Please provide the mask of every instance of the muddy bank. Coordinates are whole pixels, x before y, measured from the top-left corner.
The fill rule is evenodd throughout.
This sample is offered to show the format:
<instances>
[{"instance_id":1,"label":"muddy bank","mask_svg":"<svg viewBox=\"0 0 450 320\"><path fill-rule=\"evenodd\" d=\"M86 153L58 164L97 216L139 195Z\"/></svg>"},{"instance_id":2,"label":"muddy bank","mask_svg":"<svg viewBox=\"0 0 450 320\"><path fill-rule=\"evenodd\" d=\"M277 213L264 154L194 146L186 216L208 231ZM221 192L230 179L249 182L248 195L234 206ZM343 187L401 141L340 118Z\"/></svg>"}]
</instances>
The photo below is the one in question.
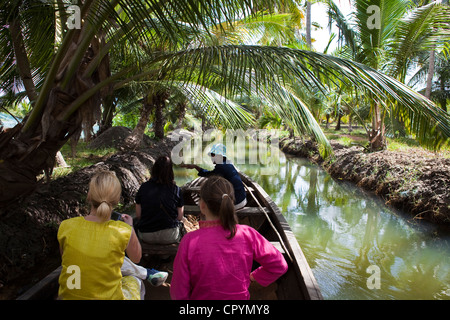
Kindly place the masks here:
<instances>
[{"instance_id":1,"label":"muddy bank","mask_svg":"<svg viewBox=\"0 0 450 320\"><path fill-rule=\"evenodd\" d=\"M367 191L372 192L383 199L387 205L410 214L413 219L424 219L442 225L450 226L450 159L439 157L429 152L418 149L409 152L395 151L386 151L371 153L365 153L363 148L358 146L346 147L338 143L330 141L335 154L333 158L325 161L320 157L316 143L310 140L298 138L293 139L285 138L280 141L280 149L284 152L295 156L307 158L323 167L333 178L351 182Z\"/></svg>"},{"instance_id":2,"label":"muddy bank","mask_svg":"<svg viewBox=\"0 0 450 320\"><path fill-rule=\"evenodd\" d=\"M86 196L90 179L95 172L102 169L114 171L122 184L122 206L134 204L134 197L140 185L149 178L149 170L158 156L169 153L176 143L167 138L159 142L155 142L151 148L116 154L94 165L82 169L46 184L39 185L34 193L19 203L0 209L0 271L0 299L13 299L33 283L41 279L60 264L59 251L56 235L59 224L65 219L76 216L87 214Z\"/></svg>"}]
</instances>

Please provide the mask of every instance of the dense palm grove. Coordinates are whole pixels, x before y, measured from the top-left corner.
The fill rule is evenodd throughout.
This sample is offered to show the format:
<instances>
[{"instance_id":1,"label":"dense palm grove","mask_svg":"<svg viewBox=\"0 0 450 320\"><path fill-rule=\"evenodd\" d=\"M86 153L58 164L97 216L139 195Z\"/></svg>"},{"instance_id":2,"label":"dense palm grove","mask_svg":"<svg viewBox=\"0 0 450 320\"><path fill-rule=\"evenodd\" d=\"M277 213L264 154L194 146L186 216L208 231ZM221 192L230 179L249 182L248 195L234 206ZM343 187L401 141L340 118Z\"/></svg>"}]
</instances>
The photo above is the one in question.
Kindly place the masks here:
<instances>
[{"instance_id":1,"label":"dense palm grove","mask_svg":"<svg viewBox=\"0 0 450 320\"><path fill-rule=\"evenodd\" d=\"M0 131L0 206L34 190L37 175L44 171L50 174L56 154L69 140L76 144L82 132L88 140L96 123L101 133L117 122L132 124L134 129L125 147L132 149L138 146L149 123L155 136L160 138L168 128L191 126L194 121L220 128L245 128L269 125L286 128L296 134L308 134L320 143L323 157L331 153L331 147L319 125L322 120L347 115L366 129L370 150L375 151L386 147L386 135L411 135L424 146L435 150L447 143L450 136L450 118L447 105L450 92L450 8L447 2L396 0L352 0L353 13L347 16L339 10L339 1L324 0L331 21L340 31L329 40L337 39L338 45L334 52L316 52L311 34L311 2L291 0L182 0L172 1L150 0L81 0L75 3L65 0L1 0L0 65L1 113L21 109L25 116L15 127Z\"/></svg>"}]
</instances>

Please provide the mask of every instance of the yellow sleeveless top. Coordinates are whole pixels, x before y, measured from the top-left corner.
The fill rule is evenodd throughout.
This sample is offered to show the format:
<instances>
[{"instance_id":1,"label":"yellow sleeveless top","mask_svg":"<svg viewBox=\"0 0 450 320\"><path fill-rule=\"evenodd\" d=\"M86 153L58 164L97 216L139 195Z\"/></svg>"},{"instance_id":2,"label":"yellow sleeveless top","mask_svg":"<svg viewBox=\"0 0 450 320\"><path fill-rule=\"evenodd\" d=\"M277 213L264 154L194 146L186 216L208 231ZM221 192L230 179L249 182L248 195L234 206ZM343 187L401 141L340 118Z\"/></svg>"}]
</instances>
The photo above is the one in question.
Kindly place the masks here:
<instances>
[{"instance_id":1,"label":"yellow sleeveless top","mask_svg":"<svg viewBox=\"0 0 450 320\"><path fill-rule=\"evenodd\" d=\"M62 221L58 231L58 241L63 252L62 259L62 269L59 280L59 298L70 300L82 300L86 299L105 300L123 300L121 267L123 263L126 248L129 242L132 230L130 226L124 222L111 220L101 223L89 221L82 217L77 217Z\"/></svg>"}]
</instances>

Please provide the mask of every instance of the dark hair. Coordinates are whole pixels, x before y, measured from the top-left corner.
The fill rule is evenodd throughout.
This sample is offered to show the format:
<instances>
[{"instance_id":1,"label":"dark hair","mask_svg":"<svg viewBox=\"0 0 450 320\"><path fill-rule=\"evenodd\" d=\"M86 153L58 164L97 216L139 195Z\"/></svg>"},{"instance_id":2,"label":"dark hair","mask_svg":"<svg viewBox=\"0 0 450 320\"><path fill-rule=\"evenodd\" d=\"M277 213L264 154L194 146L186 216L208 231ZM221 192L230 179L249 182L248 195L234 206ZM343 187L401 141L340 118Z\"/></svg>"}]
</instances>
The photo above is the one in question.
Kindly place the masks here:
<instances>
[{"instance_id":1,"label":"dark hair","mask_svg":"<svg viewBox=\"0 0 450 320\"><path fill-rule=\"evenodd\" d=\"M206 204L208 208L214 215L219 216L222 227L226 230L230 231L230 236L226 238L230 239L234 237L236 233L237 218L235 212L234 201L235 203L234 189L231 183L227 180L219 176L210 176L207 180L201 187L200 192L200 197Z\"/></svg>"},{"instance_id":2,"label":"dark hair","mask_svg":"<svg viewBox=\"0 0 450 320\"><path fill-rule=\"evenodd\" d=\"M171 185L175 183L174 180L174 176L172 160L167 156L160 156L155 162L151 170L151 178L155 180L156 182L157 183L167 185Z\"/></svg>"}]
</instances>

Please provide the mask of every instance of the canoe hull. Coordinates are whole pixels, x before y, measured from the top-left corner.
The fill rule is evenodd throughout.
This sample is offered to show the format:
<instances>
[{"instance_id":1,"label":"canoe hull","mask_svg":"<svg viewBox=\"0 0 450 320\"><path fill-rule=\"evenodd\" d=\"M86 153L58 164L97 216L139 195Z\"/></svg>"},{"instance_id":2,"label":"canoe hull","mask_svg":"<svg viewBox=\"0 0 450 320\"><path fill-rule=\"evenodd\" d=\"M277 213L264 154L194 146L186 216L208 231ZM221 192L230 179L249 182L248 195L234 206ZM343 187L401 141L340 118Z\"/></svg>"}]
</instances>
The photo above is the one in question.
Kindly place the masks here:
<instances>
[{"instance_id":1,"label":"canoe hull","mask_svg":"<svg viewBox=\"0 0 450 320\"><path fill-rule=\"evenodd\" d=\"M258 300L322 300L323 298L316 280L295 236L286 220L278 207L269 196L264 189L246 175L241 173L241 177L246 187L248 203L244 209L237 212L239 223L250 225L275 245L283 254L288 264L288 271L273 284L265 288L255 283L249 288L251 299ZM61 268L58 268L19 297L18 300L39 300L56 298L58 287L58 280ZM158 269L167 271L171 274L173 258L166 266L159 262L158 257L170 255L175 256L177 245L150 245L142 243L144 257L140 264L150 267L155 267L158 263ZM199 178L182 187L185 201L185 214L196 216L200 215L198 204L198 193L201 183L206 178ZM146 299L152 300L165 299L170 299L169 286L151 287L146 281L147 290ZM168 281L170 283L170 275Z\"/></svg>"}]
</instances>

